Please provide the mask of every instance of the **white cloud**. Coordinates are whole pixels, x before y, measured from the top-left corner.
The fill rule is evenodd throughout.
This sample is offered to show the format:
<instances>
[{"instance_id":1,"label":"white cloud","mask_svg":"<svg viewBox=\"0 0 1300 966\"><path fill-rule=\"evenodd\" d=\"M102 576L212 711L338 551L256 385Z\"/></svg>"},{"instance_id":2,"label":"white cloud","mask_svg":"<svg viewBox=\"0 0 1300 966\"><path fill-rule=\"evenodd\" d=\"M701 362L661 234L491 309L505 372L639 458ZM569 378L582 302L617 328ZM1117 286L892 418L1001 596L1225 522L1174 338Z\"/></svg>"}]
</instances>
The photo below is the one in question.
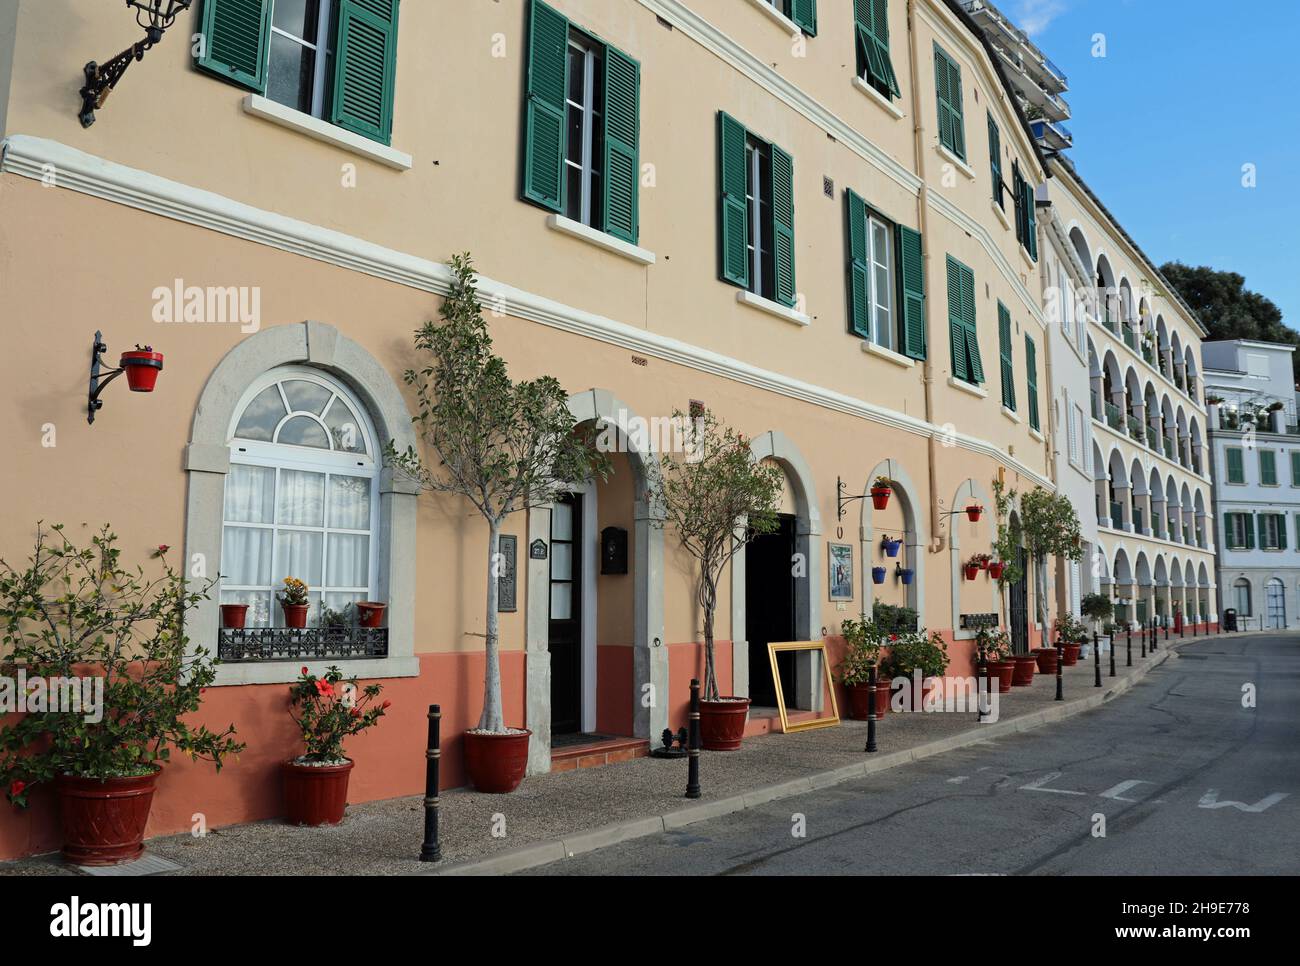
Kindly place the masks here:
<instances>
[{"instance_id":1,"label":"white cloud","mask_svg":"<svg viewBox=\"0 0 1300 966\"><path fill-rule=\"evenodd\" d=\"M1013 7L1012 19L1028 36L1035 37L1042 33L1056 17L1065 12L1066 6L1065 0L1016 0Z\"/></svg>"}]
</instances>

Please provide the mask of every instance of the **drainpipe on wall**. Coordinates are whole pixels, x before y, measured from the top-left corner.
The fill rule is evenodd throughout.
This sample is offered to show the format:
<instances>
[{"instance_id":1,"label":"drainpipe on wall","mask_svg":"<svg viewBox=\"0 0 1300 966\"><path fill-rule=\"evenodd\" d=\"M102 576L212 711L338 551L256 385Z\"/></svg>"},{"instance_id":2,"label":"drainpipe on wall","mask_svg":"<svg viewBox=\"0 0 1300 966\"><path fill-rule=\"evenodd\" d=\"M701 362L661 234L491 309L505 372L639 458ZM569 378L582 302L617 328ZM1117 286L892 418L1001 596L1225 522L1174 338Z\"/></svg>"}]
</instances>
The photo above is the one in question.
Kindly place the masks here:
<instances>
[{"instance_id":1,"label":"drainpipe on wall","mask_svg":"<svg viewBox=\"0 0 1300 966\"><path fill-rule=\"evenodd\" d=\"M915 0L908 0L907 11L909 46L909 73L913 122L914 148L920 185L918 197L918 228L923 240L923 263L925 275L930 287L936 284L928 230L928 183L926 176L925 130L920 102L918 75L919 52L917 48L915 22ZM927 440L928 458L928 480L930 492L930 534L929 553L940 553L947 545L947 535L941 532L937 495L937 439L932 431ZM922 368L924 395L924 417L927 423L933 424L933 352L929 348L929 318L935 299L927 292L925 311L928 347Z\"/></svg>"}]
</instances>

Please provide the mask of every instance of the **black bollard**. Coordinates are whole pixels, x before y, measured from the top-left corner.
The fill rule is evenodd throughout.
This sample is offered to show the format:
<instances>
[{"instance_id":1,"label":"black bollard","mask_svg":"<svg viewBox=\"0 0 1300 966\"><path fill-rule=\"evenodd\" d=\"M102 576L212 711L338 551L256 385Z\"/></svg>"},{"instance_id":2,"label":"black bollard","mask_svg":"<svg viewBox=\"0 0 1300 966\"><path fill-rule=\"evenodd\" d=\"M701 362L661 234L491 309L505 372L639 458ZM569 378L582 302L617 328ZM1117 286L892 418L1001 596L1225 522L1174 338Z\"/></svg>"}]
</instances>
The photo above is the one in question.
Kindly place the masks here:
<instances>
[{"instance_id":1,"label":"black bollard","mask_svg":"<svg viewBox=\"0 0 1300 966\"><path fill-rule=\"evenodd\" d=\"M1193 622L1191 626L1192 628L1192 637L1196 639L1197 633L1197 622Z\"/></svg>"},{"instance_id":2,"label":"black bollard","mask_svg":"<svg viewBox=\"0 0 1300 966\"><path fill-rule=\"evenodd\" d=\"M1093 653L1094 655L1094 687L1102 687L1100 658L1098 645L1096 639L1094 639Z\"/></svg>"},{"instance_id":3,"label":"black bollard","mask_svg":"<svg viewBox=\"0 0 1300 966\"><path fill-rule=\"evenodd\" d=\"M1147 645L1146 628L1142 627L1140 630L1141 656L1142 658L1146 658L1147 654Z\"/></svg>"},{"instance_id":4,"label":"black bollard","mask_svg":"<svg viewBox=\"0 0 1300 966\"><path fill-rule=\"evenodd\" d=\"M1154 616L1150 620L1150 651L1153 652L1157 649L1158 643L1158 630Z\"/></svg>"},{"instance_id":5,"label":"black bollard","mask_svg":"<svg viewBox=\"0 0 1300 966\"><path fill-rule=\"evenodd\" d=\"M699 775L700 743L700 684L698 679L691 679L690 686L689 736L688 763L688 781L685 797L693 799L701 797Z\"/></svg>"},{"instance_id":6,"label":"black bollard","mask_svg":"<svg viewBox=\"0 0 1300 966\"><path fill-rule=\"evenodd\" d=\"M1056 678L1056 691L1055 700L1063 700L1063 667L1064 643L1063 638L1059 638L1056 645L1057 655Z\"/></svg>"},{"instance_id":7,"label":"black bollard","mask_svg":"<svg viewBox=\"0 0 1300 966\"><path fill-rule=\"evenodd\" d=\"M1126 666L1131 667L1132 665L1132 650L1131 629L1129 629L1127 634L1126 659ZM1112 637L1112 650L1114 646L1113 637Z\"/></svg>"},{"instance_id":8,"label":"black bollard","mask_svg":"<svg viewBox=\"0 0 1300 966\"><path fill-rule=\"evenodd\" d=\"M429 705L428 716L428 746L426 752L426 788L424 800L424 838L419 857L420 862L437 862L442 858L439 837L439 820L440 732L440 704Z\"/></svg>"},{"instance_id":9,"label":"black bollard","mask_svg":"<svg viewBox=\"0 0 1300 966\"><path fill-rule=\"evenodd\" d=\"M877 719L876 708L878 699L876 689L878 681L877 668L873 663L869 670L869 711L867 721L867 738L864 752L873 753L877 751L876 736Z\"/></svg>"},{"instance_id":10,"label":"black bollard","mask_svg":"<svg viewBox=\"0 0 1300 966\"><path fill-rule=\"evenodd\" d=\"M984 705L981 697L980 686L981 679L984 684L984 695L989 694L989 671L984 650L981 647L978 651L978 657L976 669L976 693L977 723L982 723L984 719Z\"/></svg>"},{"instance_id":11,"label":"black bollard","mask_svg":"<svg viewBox=\"0 0 1300 966\"><path fill-rule=\"evenodd\" d=\"M1109 677L1116 677L1115 643L1113 637L1109 643L1109 654L1110 660Z\"/></svg>"}]
</instances>

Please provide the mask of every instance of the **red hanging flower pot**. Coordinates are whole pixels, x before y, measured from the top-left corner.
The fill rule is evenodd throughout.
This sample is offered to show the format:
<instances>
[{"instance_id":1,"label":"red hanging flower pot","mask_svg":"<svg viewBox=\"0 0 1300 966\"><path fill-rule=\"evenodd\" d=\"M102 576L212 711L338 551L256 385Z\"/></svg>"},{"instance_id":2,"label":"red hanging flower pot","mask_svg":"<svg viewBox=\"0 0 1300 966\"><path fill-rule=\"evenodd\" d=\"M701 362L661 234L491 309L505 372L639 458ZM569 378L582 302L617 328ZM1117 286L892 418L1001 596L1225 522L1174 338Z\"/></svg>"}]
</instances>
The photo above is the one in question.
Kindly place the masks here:
<instances>
[{"instance_id":1,"label":"red hanging flower pot","mask_svg":"<svg viewBox=\"0 0 1300 966\"><path fill-rule=\"evenodd\" d=\"M158 375L163 367L164 354L152 351L147 346L144 350L123 352L120 357L119 365L124 369L130 390L134 392L150 392L154 390Z\"/></svg>"},{"instance_id":2,"label":"red hanging flower pot","mask_svg":"<svg viewBox=\"0 0 1300 966\"><path fill-rule=\"evenodd\" d=\"M887 507L892 490L887 487L872 487L870 492L874 509L879 510L883 510Z\"/></svg>"},{"instance_id":3,"label":"red hanging flower pot","mask_svg":"<svg viewBox=\"0 0 1300 966\"><path fill-rule=\"evenodd\" d=\"M971 522L978 522L983 511L983 507L976 505L971 505L965 508L965 511L968 517Z\"/></svg>"},{"instance_id":4,"label":"red hanging flower pot","mask_svg":"<svg viewBox=\"0 0 1300 966\"><path fill-rule=\"evenodd\" d=\"M972 581L976 580L980 569L978 565L974 564L967 564L965 567L965 576L968 581Z\"/></svg>"},{"instance_id":5,"label":"red hanging flower pot","mask_svg":"<svg viewBox=\"0 0 1300 966\"><path fill-rule=\"evenodd\" d=\"M1004 569L1004 563L999 561L994 561L989 563L988 568L989 575L994 579L1001 579Z\"/></svg>"}]
</instances>

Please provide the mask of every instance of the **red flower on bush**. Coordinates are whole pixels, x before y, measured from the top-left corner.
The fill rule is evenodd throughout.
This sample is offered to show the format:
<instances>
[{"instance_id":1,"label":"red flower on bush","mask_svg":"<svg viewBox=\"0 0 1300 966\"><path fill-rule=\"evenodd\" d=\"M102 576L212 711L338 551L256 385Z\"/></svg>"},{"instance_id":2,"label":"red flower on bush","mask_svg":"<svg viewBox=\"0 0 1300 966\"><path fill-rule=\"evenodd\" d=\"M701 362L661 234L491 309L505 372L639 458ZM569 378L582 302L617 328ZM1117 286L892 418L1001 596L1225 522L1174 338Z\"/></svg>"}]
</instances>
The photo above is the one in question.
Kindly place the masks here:
<instances>
[{"instance_id":1,"label":"red flower on bush","mask_svg":"<svg viewBox=\"0 0 1300 966\"><path fill-rule=\"evenodd\" d=\"M385 710L391 706L391 701L386 700L382 702L381 708Z\"/></svg>"},{"instance_id":2,"label":"red flower on bush","mask_svg":"<svg viewBox=\"0 0 1300 966\"><path fill-rule=\"evenodd\" d=\"M331 684L324 680L316 680L315 685L318 694L323 697L335 697L334 690Z\"/></svg>"},{"instance_id":3,"label":"red flower on bush","mask_svg":"<svg viewBox=\"0 0 1300 966\"><path fill-rule=\"evenodd\" d=\"M9 796L14 797L20 795L27 786L25 781L16 780L11 783L9 791Z\"/></svg>"}]
</instances>

